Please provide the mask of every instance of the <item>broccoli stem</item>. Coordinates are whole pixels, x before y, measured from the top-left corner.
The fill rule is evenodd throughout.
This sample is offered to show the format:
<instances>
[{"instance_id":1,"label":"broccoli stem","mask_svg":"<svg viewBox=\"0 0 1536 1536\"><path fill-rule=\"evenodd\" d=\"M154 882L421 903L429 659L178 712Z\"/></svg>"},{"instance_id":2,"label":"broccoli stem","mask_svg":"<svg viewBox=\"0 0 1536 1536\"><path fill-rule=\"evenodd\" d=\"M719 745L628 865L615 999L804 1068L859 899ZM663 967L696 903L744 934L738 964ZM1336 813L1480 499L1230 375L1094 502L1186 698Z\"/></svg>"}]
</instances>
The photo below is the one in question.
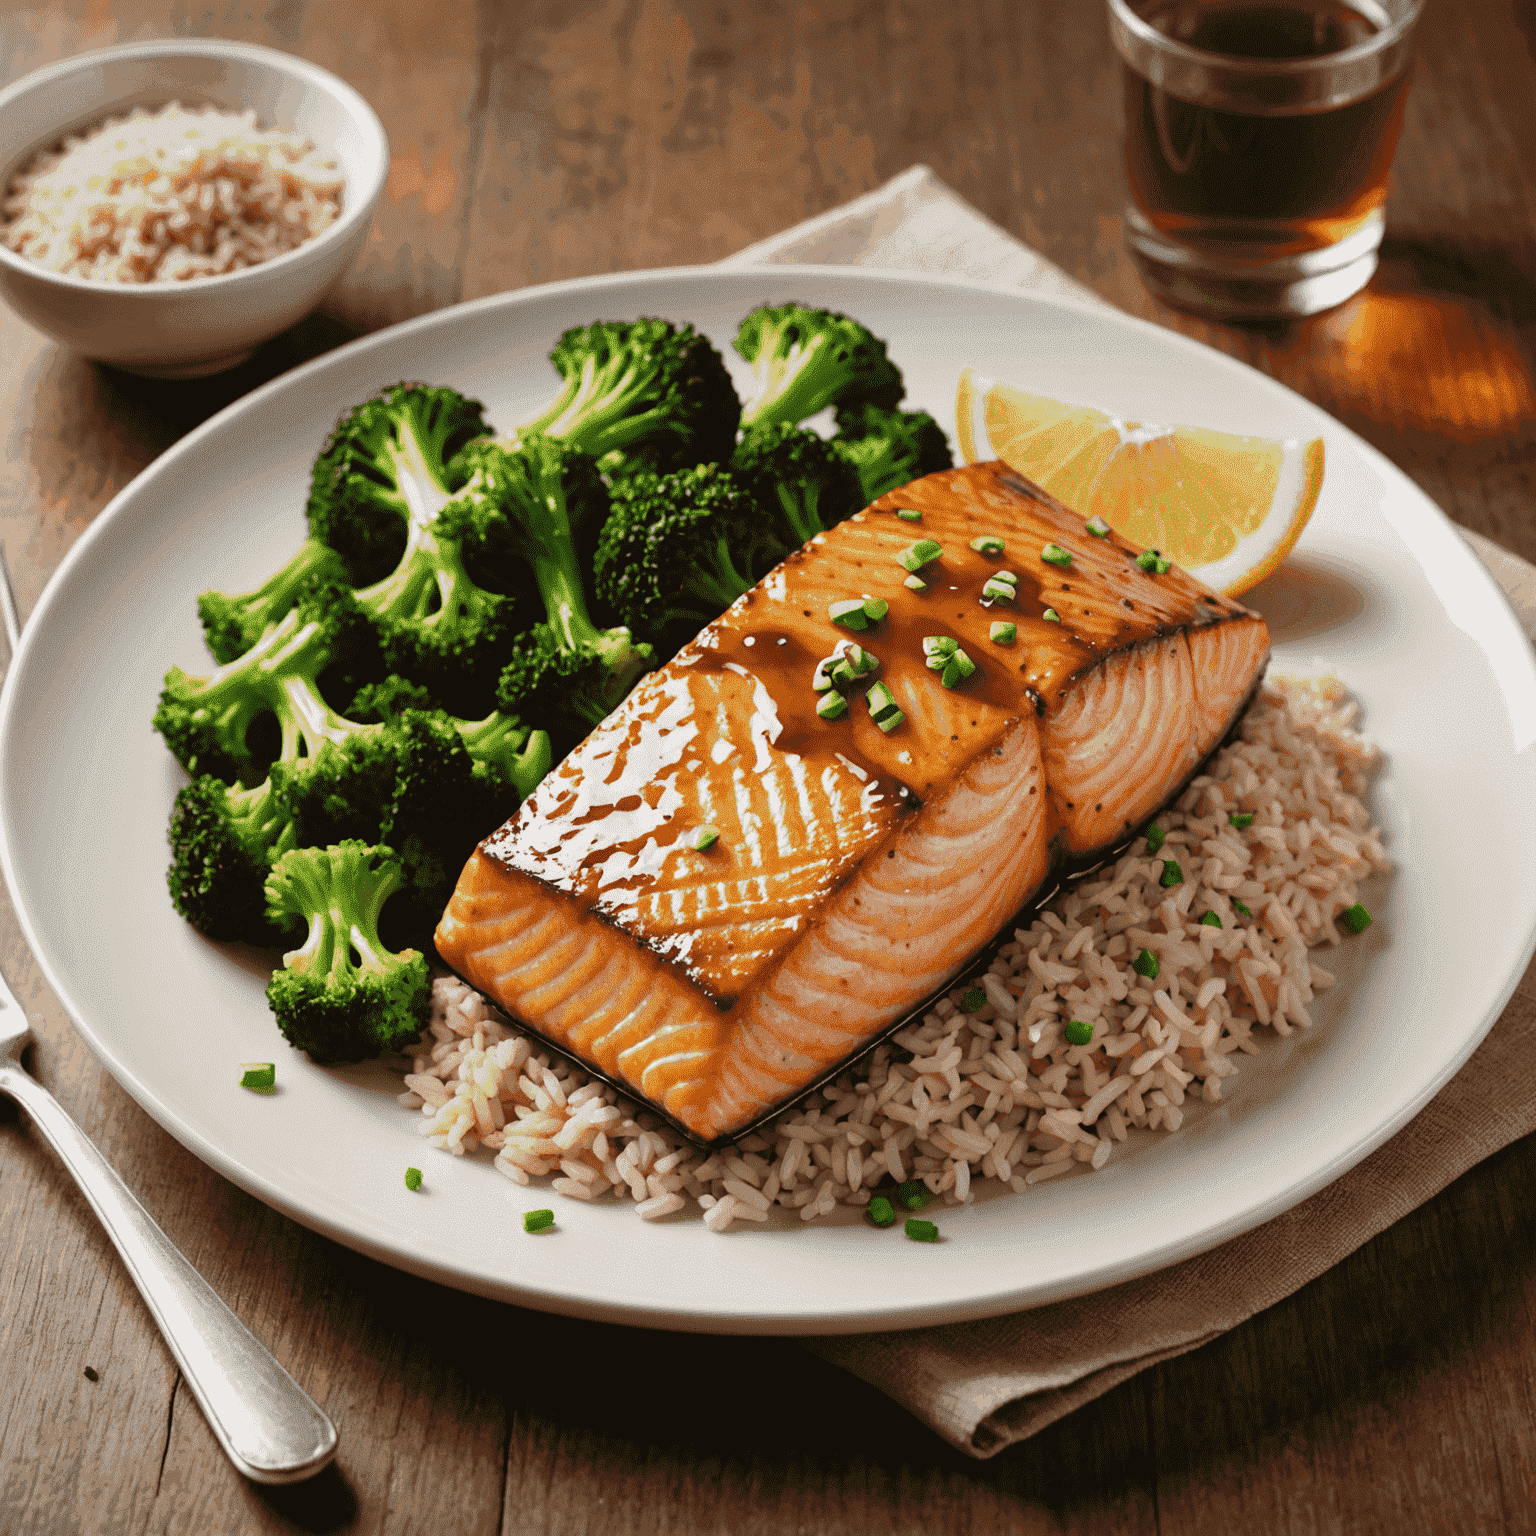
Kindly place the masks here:
<instances>
[{"instance_id":1,"label":"broccoli stem","mask_svg":"<svg viewBox=\"0 0 1536 1536\"><path fill-rule=\"evenodd\" d=\"M667 415L661 406L633 413L634 400L650 382L655 367L645 365L644 357L627 348L611 354L600 369L591 353L584 357L579 375L568 383L544 414L518 429L518 436L538 432L561 440L595 458L626 447L651 432Z\"/></svg>"},{"instance_id":2,"label":"broccoli stem","mask_svg":"<svg viewBox=\"0 0 1536 1536\"><path fill-rule=\"evenodd\" d=\"M459 541L440 538L430 524L412 520L405 552L394 573L374 585L358 591L358 602L378 620L419 622L429 627L457 622L471 607L464 595L478 591L464 567Z\"/></svg>"},{"instance_id":3,"label":"broccoli stem","mask_svg":"<svg viewBox=\"0 0 1536 1536\"><path fill-rule=\"evenodd\" d=\"M819 497L814 486L808 485L797 487L781 484L777 488L778 499L784 511L786 521L795 539L803 545L816 535L827 531L817 513Z\"/></svg>"},{"instance_id":4,"label":"broccoli stem","mask_svg":"<svg viewBox=\"0 0 1536 1536\"><path fill-rule=\"evenodd\" d=\"M481 721L455 721L467 751L476 764L507 775L521 799L526 799L554 764L550 737L545 730L530 730L515 717L496 711Z\"/></svg>"},{"instance_id":5,"label":"broccoli stem","mask_svg":"<svg viewBox=\"0 0 1536 1536\"><path fill-rule=\"evenodd\" d=\"M399 867L391 863L375 871L359 847L345 843L331 850L329 860L307 860L284 868L285 875L297 889L298 904L311 913L305 945L283 957L285 966L296 973L322 976L333 982L359 971L382 975L390 968L377 929L383 903L400 885Z\"/></svg>"},{"instance_id":6,"label":"broccoli stem","mask_svg":"<svg viewBox=\"0 0 1536 1536\"><path fill-rule=\"evenodd\" d=\"M563 648L574 651L585 645L598 645L603 636L590 619L580 575L576 568L574 546L569 539L568 521L565 530L567 537L562 543L552 539L543 542L533 555L534 574L549 622L559 637Z\"/></svg>"},{"instance_id":7,"label":"broccoli stem","mask_svg":"<svg viewBox=\"0 0 1536 1536\"><path fill-rule=\"evenodd\" d=\"M763 368L761 393L744 407L741 421L744 429L760 423L782 422L792 424L800 422L823 408L841 378L841 368L828 372L817 368L818 353L827 349L828 337L817 334L806 343L792 342L784 352L770 357Z\"/></svg>"},{"instance_id":8,"label":"broccoli stem","mask_svg":"<svg viewBox=\"0 0 1536 1536\"><path fill-rule=\"evenodd\" d=\"M401 431L399 439L386 442L385 451L393 466L398 487L406 508L408 520L413 529L428 529L453 496L443 482L440 469L425 455L416 431Z\"/></svg>"},{"instance_id":9,"label":"broccoli stem","mask_svg":"<svg viewBox=\"0 0 1536 1536\"><path fill-rule=\"evenodd\" d=\"M722 533L713 543L710 562L701 558L689 577L689 591L720 612L728 608L755 584L750 576L738 572L726 536Z\"/></svg>"},{"instance_id":10,"label":"broccoli stem","mask_svg":"<svg viewBox=\"0 0 1536 1536\"><path fill-rule=\"evenodd\" d=\"M197 602L208 642L217 660L223 664L236 659L259 640L264 631L291 611L303 586L314 577L344 574L339 556L319 539L306 539L289 562L260 587L247 593L233 595L215 591L203 592Z\"/></svg>"},{"instance_id":11,"label":"broccoli stem","mask_svg":"<svg viewBox=\"0 0 1536 1536\"><path fill-rule=\"evenodd\" d=\"M261 847L268 850L268 859L274 860L296 844L296 832L291 819L275 795L269 778L253 789L232 789L228 795L231 827L248 847Z\"/></svg>"}]
</instances>

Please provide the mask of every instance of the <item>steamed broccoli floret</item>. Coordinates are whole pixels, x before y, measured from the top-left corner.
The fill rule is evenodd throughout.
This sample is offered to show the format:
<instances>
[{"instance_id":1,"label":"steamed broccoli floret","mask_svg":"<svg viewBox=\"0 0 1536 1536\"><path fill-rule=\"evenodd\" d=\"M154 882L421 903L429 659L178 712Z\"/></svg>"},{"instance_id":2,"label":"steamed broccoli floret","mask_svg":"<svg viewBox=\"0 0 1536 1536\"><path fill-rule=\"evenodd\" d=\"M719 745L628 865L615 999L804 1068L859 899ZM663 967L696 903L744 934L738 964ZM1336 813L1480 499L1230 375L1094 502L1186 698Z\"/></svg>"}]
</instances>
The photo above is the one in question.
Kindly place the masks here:
<instances>
[{"instance_id":1,"label":"steamed broccoli floret","mask_svg":"<svg viewBox=\"0 0 1536 1536\"><path fill-rule=\"evenodd\" d=\"M295 733L267 780L251 790L229 785L206 773L179 793L169 828L172 858L167 882L179 913L209 937L275 945L285 937L267 919L262 888L270 863L295 845L327 842L338 828L370 841L388 837L402 853L409 889L391 909L415 936L429 933L464 860L486 829L506 819L552 764L548 737L498 713L474 721L416 708L421 692L396 677L359 692L357 703L378 699L378 723L367 725L333 715L312 758L303 733Z\"/></svg>"},{"instance_id":2,"label":"steamed broccoli floret","mask_svg":"<svg viewBox=\"0 0 1536 1536\"><path fill-rule=\"evenodd\" d=\"M201 594L197 602L209 648L220 663L231 662L250 649L268 628L284 617L293 607L304 587L316 580L346 582L348 572L339 554L317 539L307 539L286 566L253 592L234 595L212 590Z\"/></svg>"},{"instance_id":3,"label":"steamed broccoli floret","mask_svg":"<svg viewBox=\"0 0 1536 1536\"><path fill-rule=\"evenodd\" d=\"M798 424L828 406L868 401L889 407L896 405L905 393L901 373L886 355L886 345L848 316L791 303L775 307L763 306L744 317L735 340L735 349L753 370L758 386L756 396L744 407L742 421L745 426L771 422Z\"/></svg>"},{"instance_id":4,"label":"steamed broccoli floret","mask_svg":"<svg viewBox=\"0 0 1536 1536\"><path fill-rule=\"evenodd\" d=\"M253 786L266 776L274 756L287 765L316 756L358 727L335 716L321 693L321 674L337 675L371 667L372 631L347 587L314 582L303 589L294 607L247 652L206 676L194 676L175 666L168 674L153 723L183 767L194 777L204 773Z\"/></svg>"},{"instance_id":5,"label":"steamed broccoli floret","mask_svg":"<svg viewBox=\"0 0 1536 1536\"><path fill-rule=\"evenodd\" d=\"M754 498L763 516L781 525L784 543L793 548L824 532L865 505L858 476L844 456L819 434L783 423L772 423L748 429L729 464L733 473Z\"/></svg>"},{"instance_id":6,"label":"steamed broccoli floret","mask_svg":"<svg viewBox=\"0 0 1536 1536\"><path fill-rule=\"evenodd\" d=\"M155 722L182 763L197 777L178 794L168 831L172 855L167 881L175 908L198 929L213 938L274 945L285 937L267 918L262 887L270 862L301 841L296 816L313 826L326 792L338 798L323 819L376 830L387 798L388 761L376 742L382 728L359 728L332 715L315 681L336 662L333 647L344 643L358 621L348 588L306 588L295 607L250 652L203 680L172 669ZM249 789L223 780L254 779L266 760L255 741L265 729L276 739L276 761L265 764L266 777ZM371 761L367 775L358 771L357 749ZM352 747L348 731L367 737ZM320 779L307 780L318 758Z\"/></svg>"},{"instance_id":7,"label":"steamed broccoli floret","mask_svg":"<svg viewBox=\"0 0 1536 1536\"><path fill-rule=\"evenodd\" d=\"M273 975L266 994L284 1037L319 1064L360 1060L413 1043L426 1025L430 998L430 973L424 956L413 948L392 954L377 933L381 910L402 879L401 863L390 848L349 840L327 847L299 848L283 854L268 874L265 887L268 910L274 923L303 922L309 927L304 945L284 956L284 968Z\"/></svg>"},{"instance_id":8,"label":"steamed broccoli floret","mask_svg":"<svg viewBox=\"0 0 1536 1536\"><path fill-rule=\"evenodd\" d=\"M729 456L740 420L740 404L723 360L713 346L690 325L676 326L662 319L646 318L631 322L599 322L564 332L550 356L566 383L545 411L517 431L519 436L540 432L563 440L602 461L605 469L624 460L662 471Z\"/></svg>"},{"instance_id":9,"label":"steamed broccoli floret","mask_svg":"<svg viewBox=\"0 0 1536 1536\"><path fill-rule=\"evenodd\" d=\"M636 643L626 628L600 629L591 618L583 585L577 539L583 524L600 522L607 508L607 494L589 456L555 439L532 433L514 443L480 446L465 456L469 477L460 497L444 516L474 523L478 537L506 542L530 571L542 601L546 621L516 639L496 692L500 710L545 728L562 749L580 739L616 706L650 664L651 647Z\"/></svg>"},{"instance_id":10,"label":"steamed broccoli floret","mask_svg":"<svg viewBox=\"0 0 1536 1536\"><path fill-rule=\"evenodd\" d=\"M765 522L749 492L721 465L701 465L647 482L636 482L630 494L616 501L600 542L595 574L599 593L635 632L649 634L675 649L752 587L759 576L789 551L778 530Z\"/></svg>"},{"instance_id":11,"label":"steamed broccoli floret","mask_svg":"<svg viewBox=\"0 0 1536 1536\"><path fill-rule=\"evenodd\" d=\"M343 416L316 466L309 511L312 530L329 544L345 550L353 567L372 570L374 559L392 555L392 570L358 592L358 601L376 625L387 668L427 686L445 707L468 714L489 708L511 636L518 630L516 598L478 584L466 570L458 529L450 529L440 518L461 479L454 461L461 447L487 430L478 405L446 389L400 383Z\"/></svg>"},{"instance_id":12,"label":"steamed broccoli floret","mask_svg":"<svg viewBox=\"0 0 1536 1536\"><path fill-rule=\"evenodd\" d=\"M168 828L173 860L168 872L168 886L176 910L197 929L213 939L275 946L287 935L268 918L263 884L271 862L294 846L293 822L275 799L269 781L250 789L227 785L211 775L203 775L184 787L177 796Z\"/></svg>"},{"instance_id":13,"label":"steamed broccoli floret","mask_svg":"<svg viewBox=\"0 0 1536 1536\"><path fill-rule=\"evenodd\" d=\"M951 467L953 462L947 437L934 419L924 411L901 412L866 403L836 411L838 435L833 442L857 472L866 504L926 474Z\"/></svg>"},{"instance_id":14,"label":"steamed broccoli floret","mask_svg":"<svg viewBox=\"0 0 1536 1536\"><path fill-rule=\"evenodd\" d=\"M456 713L476 713L493 703L496 681L519 623L517 599L482 588L467 574L458 541L433 525L412 523L406 551L396 571L382 582L358 592L358 602L376 621L384 661L392 671L426 687L434 698Z\"/></svg>"},{"instance_id":15,"label":"steamed broccoli floret","mask_svg":"<svg viewBox=\"0 0 1536 1536\"><path fill-rule=\"evenodd\" d=\"M438 707L429 689L396 674L392 674L379 681L367 684L359 688L344 711L346 717L358 723L383 723L396 719L407 709L430 710Z\"/></svg>"},{"instance_id":16,"label":"steamed broccoli floret","mask_svg":"<svg viewBox=\"0 0 1536 1536\"><path fill-rule=\"evenodd\" d=\"M360 586L382 581L403 561L412 525L429 523L451 495L447 465L468 442L489 433L480 404L444 387L399 382L351 409L339 419L315 463L307 511L311 536L338 552L347 563L354 583Z\"/></svg>"}]
</instances>

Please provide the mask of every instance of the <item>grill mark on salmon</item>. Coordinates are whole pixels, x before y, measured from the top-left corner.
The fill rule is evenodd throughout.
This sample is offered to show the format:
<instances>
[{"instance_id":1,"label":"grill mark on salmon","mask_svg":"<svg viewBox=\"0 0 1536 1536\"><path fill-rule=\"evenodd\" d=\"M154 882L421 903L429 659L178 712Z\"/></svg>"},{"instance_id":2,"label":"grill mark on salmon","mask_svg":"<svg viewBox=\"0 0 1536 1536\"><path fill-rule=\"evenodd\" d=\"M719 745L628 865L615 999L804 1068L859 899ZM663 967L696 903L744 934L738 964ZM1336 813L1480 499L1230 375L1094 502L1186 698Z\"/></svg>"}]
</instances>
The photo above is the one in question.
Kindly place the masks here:
<instances>
[{"instance_id":1,"label":"grill mark on salmon","mask_svg":"<svg viewBox=\"0 0 1536 1536\"><path fill-rule=\"evenodd\" d=\"M1082 520L999 463L934 474L889 496L794 554L628 698L471 857L437 933L443 959L515 1015L706 1140L731 1134L794 1097L939 988L1044 884L1055 862L1111 847L1171 797L1232 725L1263 670L1269 639L1263 620L1176 570L1155 577L1139 569L1125 540L1090 536ZM829 624L828 604L864 594L890 603L888 620L856 639L880 659L879 675L908 718L895 732L881 732L858 691L843 722L817 718L811 672L847 633ZM974 678L949 691L925 665L922 638L950 635L979 665ZM921 596L906 590L899 552L925 536L943 547ZM983 602L982 584L999 569L1016 574L1016 602ZM992 644L989 626L1000 617L1017 624L1014 646ZM979 533L1003 538L1002 555L982 555L968 546ZM1045 560L1047 543L1071 552L1070 567ZM719 830L710 850L692 846L702 825ZM921 522L897 520L896 508L918 509Z\"/></svg>"}]
</instances>

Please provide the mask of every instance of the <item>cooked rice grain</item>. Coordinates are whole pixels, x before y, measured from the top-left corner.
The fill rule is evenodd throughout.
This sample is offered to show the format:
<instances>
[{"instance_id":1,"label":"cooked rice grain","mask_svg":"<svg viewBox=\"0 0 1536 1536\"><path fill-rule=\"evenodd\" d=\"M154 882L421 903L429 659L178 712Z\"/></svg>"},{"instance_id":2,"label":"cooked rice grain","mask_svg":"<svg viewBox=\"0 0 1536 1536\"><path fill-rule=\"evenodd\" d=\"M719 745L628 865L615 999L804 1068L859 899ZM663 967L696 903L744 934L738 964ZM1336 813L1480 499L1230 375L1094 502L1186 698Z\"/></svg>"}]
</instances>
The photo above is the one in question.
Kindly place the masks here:
<instances>
[{"instance_id":1,"label":"cooked rice grain","mask_svg":"<svg viewBox=\"0 0 1536 1536\"><path fill-rule=\"evenodd\" d=\"M343 177L334 159L295 134L256 127L254 111L236 114L212 108L185 108L174 102L156 110L136 108L36 156L16 177L0 205L7 248L46 268L81 278L132 283L175 281L220 274L260 263L310 240L332 224L340 213Z\"/></svg>"},{"instance_id":2,"label":"cooked rice grain","mask_svg":"<svg viewBox=\"0 0 1536 1536\"><path fill-rule=\"evenodd\" d=\"M840 1204L862 1208L881 1181L917 1178L949 1205L973 1202L979 1186L1003 1184L1018 1193L1076 1168L1101 1169L1133 1129L1176 1131L1189 1100L1219 1101L1262 1027L1282 1035L1311 1025L1310 1003L1333 977L1309 958L1309 946L1339 943L1338 914L1357 902L1359 881L1391 867L1360 795L1380 762L1375 749L1353 730L1356 710L1334 678L1268 680L1235 741L1158 821L1167 836L1160 857L1147 856L1143 842L1056 902L1005 945L982 980L985 1004L965 1013L962 987L768 1127L706 1156L630 1102L513 1028L456 977L434 983L432 1015L400 1100L421 1113L423 1135L455 1155L494 1148L496 1168L519 1184L554 1175L552 1188L575 1198L633 1200L642 1218L656 1220L695 1205L712 1232L767 1219L775 1207L821 1220ZM1073 1046L1063 1032L1073 1019L1094 1026L1091 1043ZM1142 948L1159 957L1155 981L1132 968ZM1182 884L1161 886L1165 858L1179 862ZM1238 830L1228 817L1249 811L1252 825ZM1198 921L1214 911L1221 928Z\"/></svg>"}]
</instances>

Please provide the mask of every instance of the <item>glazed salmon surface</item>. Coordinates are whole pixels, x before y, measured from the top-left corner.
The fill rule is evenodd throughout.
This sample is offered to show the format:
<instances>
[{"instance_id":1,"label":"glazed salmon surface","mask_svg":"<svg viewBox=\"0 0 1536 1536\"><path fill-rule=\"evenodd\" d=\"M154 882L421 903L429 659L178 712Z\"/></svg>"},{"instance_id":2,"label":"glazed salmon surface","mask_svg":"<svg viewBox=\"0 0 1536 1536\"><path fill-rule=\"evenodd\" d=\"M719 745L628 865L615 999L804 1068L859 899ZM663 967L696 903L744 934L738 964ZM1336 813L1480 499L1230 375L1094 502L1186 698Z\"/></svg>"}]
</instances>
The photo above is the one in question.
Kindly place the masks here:
<instances>
[{"instance_id":1,"label":"glazed salmon surface","mask_svg":"<svg viewBox=\"0 0 1536 1536\"><path fill-rule=\"evenodd\" d=\"M1057 863L1112 847L1176 793L1235 721L1261 676L1270 643L1264 620L1175 570L1152 575L1118 535L1096 538L1079 518L998 462L938 473L891 494L795 553L633 693L470 858L436 935L444 961L513 1015L706 1140L729 1135L791 1100L942 986L1040 889ZM880 660L837 722L818 717L811 675L841 640L854 640ZM953 638L978 667L953 689L925 664L926 636ZM859 596L886 600L888 616L857 636L829 621L828 605ZM907 589L900 553L921 538L941 544L921 594ZM863 689L878 679L906 716L887 733L874 720ZM982 586L1000 570L1017 578L1013 603L985 598ZM989 639L997 619L1017 625L1011 645ZM1001 554L972 550L978 535L1002 539ZM718 834L708 849L693 846L706 826Z\"/></svg>"}]
</instances>

